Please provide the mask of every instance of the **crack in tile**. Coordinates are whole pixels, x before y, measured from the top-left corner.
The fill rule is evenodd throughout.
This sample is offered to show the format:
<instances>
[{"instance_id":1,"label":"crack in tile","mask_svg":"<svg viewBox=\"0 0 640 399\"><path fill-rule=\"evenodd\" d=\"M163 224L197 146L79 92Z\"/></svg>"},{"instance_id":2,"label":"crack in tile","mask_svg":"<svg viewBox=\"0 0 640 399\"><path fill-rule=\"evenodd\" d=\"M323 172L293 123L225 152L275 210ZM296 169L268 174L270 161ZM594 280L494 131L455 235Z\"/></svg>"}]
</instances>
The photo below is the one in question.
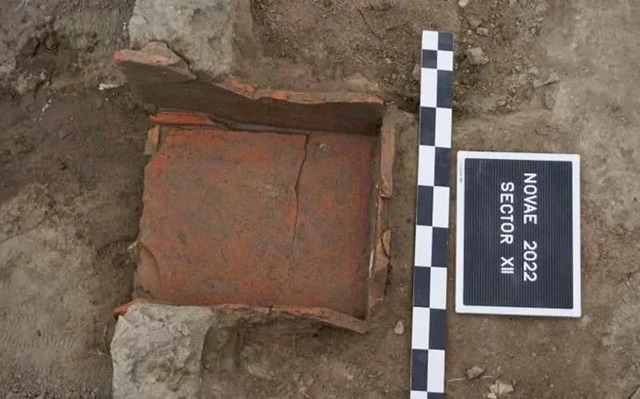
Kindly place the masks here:
<instances>
[{"instance_id":1,"label":"crack in tile","mask_svg":"<svg viewBox=\"0 0 640 399\"><path fill-rule=\"evenodd\" d=\"M293 259L293 251L296 239L297 233L298 222L299 208L299 186L303 168L305 164L307 158L309 139L309 135L305 135L304 152L302 161L301 161L294 188L295 192L296 202L296 208L294 224L292 241L291 246L291 256Z\"/></svg>"}]
</instances>

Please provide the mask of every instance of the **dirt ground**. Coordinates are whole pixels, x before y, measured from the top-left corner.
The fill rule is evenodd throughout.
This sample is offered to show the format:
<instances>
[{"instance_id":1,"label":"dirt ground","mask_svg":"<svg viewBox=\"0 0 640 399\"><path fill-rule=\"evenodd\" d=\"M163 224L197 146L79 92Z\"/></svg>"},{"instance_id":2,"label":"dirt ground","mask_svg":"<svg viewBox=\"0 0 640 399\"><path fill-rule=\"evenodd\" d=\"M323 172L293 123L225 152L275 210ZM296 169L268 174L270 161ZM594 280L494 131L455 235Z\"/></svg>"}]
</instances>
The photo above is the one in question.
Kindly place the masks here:
<instances>
[{"instance_id":1,"label":"dirt ground","mask_svg":"<svg viewBox=\"0 0 640 399\"><path fill-rule=\"evenodd\" d=\"M636 93L640 90L640 4L632 0L471 0L463 8L455 0L253 0L252 8L256 48L262 64L245 77L260 87L303 89L365 90L406 111L404 127L397 132L391 268L386 302L376 311L366 336L324 328L310 335L256 329L245 334L239 355L241 368L228 376L229 385L212 383L208 398L408 398L416 145L416 115L418 84L415 74L421 29L449 30L455 34L456 66L454 88L454 149L580 153L582 160L583 318L576 320L456 315L452 308L454 274L450 272L447 350L447 396L451 398L482 398L494 378L467 381L460 378L471 365L484 367L487 377L499 377L516 387L510 398L629 398L640 385L640 214L637 210L640 193L640 100ZM148 120L145 109L122 88L98 91L98 82L122 82L111 63L112 52L129 44L126 27L133 5L132 0L7 0L0 2L0 398L110 398L111 364L108 348L114 325L111 308L129 299L135 263L126 249L136 238L141 207L143 147ZM490 62L475 66L465 50L480 45ZM398 320L404 321L405 333L399 336L392 331ZM450 269L454 263L454 245L450 245Z\"/></svg>"}]
</instances>

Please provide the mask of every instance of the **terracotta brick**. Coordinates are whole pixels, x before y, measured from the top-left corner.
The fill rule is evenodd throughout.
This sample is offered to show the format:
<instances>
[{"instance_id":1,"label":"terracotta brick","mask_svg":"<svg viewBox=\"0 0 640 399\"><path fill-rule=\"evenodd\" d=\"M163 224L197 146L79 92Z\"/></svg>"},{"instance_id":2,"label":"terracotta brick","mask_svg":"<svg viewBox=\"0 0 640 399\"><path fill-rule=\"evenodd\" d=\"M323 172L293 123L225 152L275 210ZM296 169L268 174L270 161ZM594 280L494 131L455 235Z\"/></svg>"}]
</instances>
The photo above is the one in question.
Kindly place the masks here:
<instances>
[{"instance_id":1,"label":"terracotta brick","mask_svg":"<svg viewBox=\"0 0 640 399\"><path fill-rule=\"evenodd\" d=\"M145 142L144 155L152 155L156 153L159 144L160 136L160 126L157 125L149 129L146 144Z\"/></svg>"},{"instance_id":2,"label":"terracotta brick","mask_svg":"<svg viewBox=\"0 0 640 399\"><path fill-rule=\"evenodd\" d=\"M384 232L388 231L389 205L389 200L380 196L378 196L374 222L373 249L371 263L369 269L368 292L368 310L370 311L377 305L383 302L388 273L389 259L383 240Z\"/></svg>"},{"instance_id":3,"label":"terracotta brick","mask_svg":"<svg viewBox=\"0 0 640 399\"><path fill-rule=\"evenodd\" d=\"M393 191L393 166L395 154L395 120L385 120L381 130L379 143L378 176L378 188L375 200L375 210L372 222L373 228L372 258L369 270L368 291L368 306L369 312L377 305L383 302L388 274L389 261L391 250L391 231L389 227L389 216L390 201Z\"/></svg>"},{"instance_id":4,"label":"terracotta brick","mask_svg":"<svg viewBox=\"0 0 640 399\"><path fill-rule=\"evenodd\" d=\"M380 182L379 187L380 195L386 198L390 198L393 193L393 168L395 152L395 127L387 123L382 126L380 138Z\"/></svg>"},{"instance_id":5,"label":"terracotta brick","mask_svg":"<svg viewBox=\"0 0 640 399\"><path fill-rule=\"evenodd\" d=\"M151 48L138 51L130 50L122 50L116 53L115 60L127 77L128 82L143 100L156 106L163 110L177 110L202 113L234 129L243 130L262 130L286 132L327 132L378 136L382 117L383 105L382 100L373 96L347 92L327 93L300 93L284 91L256 90L249 85L233 80L215 83L197 79L184 66L177 55L170 55L162 48L159 55L154 55Z\"/></svg>"},{"instance_id":6,"label":"terracotta brick","mask_svg":"<svg viewBox=\"0 0 640 399\"><path fill-rule=\"evenodd\" d=\"M217 125L206 115L200 113L177 111L160 111L158 114L151 116L151 120L159 125L172 126L208 126L213 127Z\"/></svg>"}]
</instances>

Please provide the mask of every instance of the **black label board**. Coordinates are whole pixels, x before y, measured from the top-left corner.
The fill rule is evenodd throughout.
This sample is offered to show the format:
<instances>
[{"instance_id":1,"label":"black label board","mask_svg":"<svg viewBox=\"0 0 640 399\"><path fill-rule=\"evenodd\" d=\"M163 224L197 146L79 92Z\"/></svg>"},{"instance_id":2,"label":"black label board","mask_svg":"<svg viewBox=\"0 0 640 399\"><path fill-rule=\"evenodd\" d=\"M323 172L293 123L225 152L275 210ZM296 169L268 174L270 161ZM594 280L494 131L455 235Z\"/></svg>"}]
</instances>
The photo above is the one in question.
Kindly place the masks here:
<instances>
[{"instance_id":1,"label":"black label board","mask_svg":"<svg viewBox=\"0 0 640 399\"><path fill-rule=\"evenodd\" d=\"M580 317L580 247L579 160L578 155L474 152L462 152L458 152L458 173L456 311L462 313L478 313L541 316Z\"/></svg>"}]
</instances>

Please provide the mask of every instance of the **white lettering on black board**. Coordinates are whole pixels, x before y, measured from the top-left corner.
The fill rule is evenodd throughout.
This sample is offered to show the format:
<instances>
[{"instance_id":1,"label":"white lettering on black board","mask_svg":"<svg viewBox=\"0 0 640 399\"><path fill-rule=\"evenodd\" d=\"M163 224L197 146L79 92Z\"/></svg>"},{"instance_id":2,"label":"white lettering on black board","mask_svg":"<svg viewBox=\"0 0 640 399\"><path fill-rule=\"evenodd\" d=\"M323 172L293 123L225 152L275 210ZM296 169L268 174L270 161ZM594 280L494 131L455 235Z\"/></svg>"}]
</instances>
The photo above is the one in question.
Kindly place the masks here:
<instances>
[{"instance_id":1,"label":"white lettering on black board","mask_svg":"<svg viewBox=\"0 0 640 399\"><path fill-rule=\"evenodd\" d=\"M500 245L511 246L514 242L514 238L516 211L515 191L516 186L513 182L509 181L500 183L499 204L500 226ZM531 224L538 225L538 196L537 173L523 173L523 187L522 191L523 197L522 219L524 225ZM537 241L524 239L523 242L522 256L523 262L523 280L526 282L535 282L537 279L538 260L537 249ZM500 273L504 275L515 275L514 256L500 256Z\"/></svg>"}]
</instances>

